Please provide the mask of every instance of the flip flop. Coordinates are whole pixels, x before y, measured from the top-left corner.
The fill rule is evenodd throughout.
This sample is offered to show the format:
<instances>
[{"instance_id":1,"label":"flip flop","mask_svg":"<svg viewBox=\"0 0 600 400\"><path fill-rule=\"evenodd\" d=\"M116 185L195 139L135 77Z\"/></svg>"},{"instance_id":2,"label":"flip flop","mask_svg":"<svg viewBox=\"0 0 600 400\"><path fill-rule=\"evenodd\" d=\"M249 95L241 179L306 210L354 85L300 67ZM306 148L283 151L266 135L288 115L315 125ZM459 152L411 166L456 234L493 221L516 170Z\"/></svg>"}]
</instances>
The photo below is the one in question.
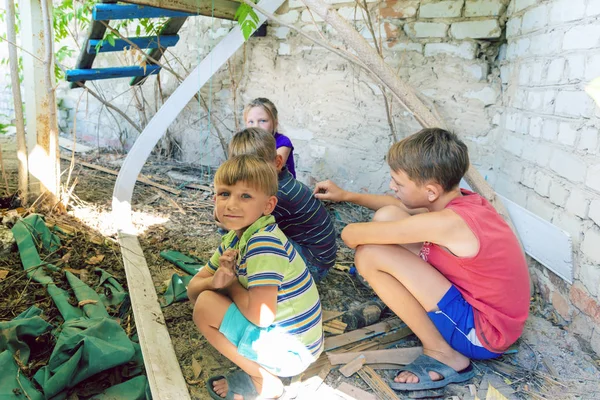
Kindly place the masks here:
<instances>
[{"instance_id":1,"label":"flip flop","mask_svg":"<svg viewBox=\"0 0 600 400\"><path fill-rule=\"evenodd\" d=\"M397 372L408 371L419 377L419 383L400 383L392 380L388 382L390 387L395 390L402 391L414 391L436 389L444 387L451 383L458 383L466 381L472 378L476 374L471 364L466 368L460 371L456 371L450 367L431 357L421 354L416 360L402 368ZM429 375L429 371L437 372L444 377L440 380L432 381Z\"/></svg>"},{"instance_id":2,"label":"flip flop","mask_svg":"<svg viewBox=\"0 0 600 400\"><path fill-rule=\"evenodd\" d=\"M217 400L234 400L234 394L242 395L245 400L254 400L259 396L250 376L243 371L239 370L229 375L223 377L223 375L212 377L207 381L206 386L207 389L211 398ZM226 379L229 388L226 397L222 397L215 392L213 388L213 383L222 379Z\"/></svg>"}]
</instances>

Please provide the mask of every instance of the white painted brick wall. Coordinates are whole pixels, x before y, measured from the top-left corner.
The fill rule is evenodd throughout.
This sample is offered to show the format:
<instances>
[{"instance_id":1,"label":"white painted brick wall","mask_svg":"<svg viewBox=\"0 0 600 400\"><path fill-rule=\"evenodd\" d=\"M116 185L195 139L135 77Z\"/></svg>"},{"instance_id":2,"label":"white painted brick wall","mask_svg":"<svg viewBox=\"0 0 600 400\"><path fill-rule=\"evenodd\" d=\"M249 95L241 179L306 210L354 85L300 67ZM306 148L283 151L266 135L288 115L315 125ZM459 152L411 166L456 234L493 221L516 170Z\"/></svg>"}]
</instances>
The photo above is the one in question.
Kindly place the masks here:
<instances>
[{"instance_id":1,"label":"white painted brick wall","mask_svg":"<svg viewBox=\"0 0 600 400\"><path fill-rule=\"evenodd\" d=\"M595 199L591 201L591 202L588 215L590 219L592 219L596 225L600 226L600 199Z\"/></svg>"},{"instance_id":2,"label":"white painted brick wall","mask_svg":"<svg viewBox=\"0 0 600 400\"><path fill-rule=\"evenodd\" d=\"M477 47L475 43L469 42L464 42L460 43L427 43L425 46L424 55L430 57L442 55L447 55L461 58L470 60L474 59Z\"/></svg>"},{"instance_id":3,"label":"white painted brick wall","mask_svg":"<svg viewBox=\"0 0 600 400\"><path fill-rule=\"evenodd\" d=\"M537 3L540 0L512 0L511 4L514 4L514 12L518 12Z\"/></svg>"},{"instance_id":4,"label":"white painted brick wall","mask_svg":"<svg viewBox=\"0 0 600 400\"><path fill-rule=\"evenodd\" d=\"M502 147L509 152L514 155L519 156L522 154L523 148L524 143L522 139L513 135L506 135L503 139Z\"/></svg>"},{"instance_id":5,"label":"white painted brick wall","mask_svg":"<svg viewBox=\"0 0 600 400\"><path fill-rule=\"evenodd\" d=\"M483 39L500 37L501 31L498 20L494 19L489 20L456 22L451 25L450 31L452 36L457 39Z\"/></svg>"},{"instance_id":6,"label":"white painted brick wall","mask_svg":"<svg viewBox=\"0 0 600 400\"><path fill-rule=\"evenodd\" d=\"M552 180L550 176L542 172L538 171L535 175L535 181L534 188L535 192L544 197L549 197L549 191Z\"/></svg>"},{"instance_id":7,"label":"white painted brick wall","mask_svg":"<svg viewBox=\"0 0 600 400\"><path fill-rule=\"evenodd\" d=\"M506 5L500 0L466 0L465 5L465 17L499 16L502 14L505 9Z\"/></svg>"},{"instance_id":8,"label":"white painted brick wall","mask_svg":"<svg viewBox=\"0 0 600 400\"><path fill-rule=\"evenodd\" d=\"M465 98L475 99L481 101L485 105L490 105L495 104L498 97L499 93L491 87L487 86L477 91L469 91L464 94Z\"/></svg>"},{"instance_id":9,"label":"white painted brick wall","mask_svg":"<svg viewBox=\"0 0 600 400\"><path fill-rule=\"evenodd\" d=\"M525 168L523 171L522 176L520 182L525 186L532 189L535 187L536 181L536 170L533 168Z\"/></svg>"},{"instance_id":10,"label":"white painted brick wall","mask_svg":"<svg viewBox=\"0 0 600 400\"><path fill-rule=\"evenodd\" d=\"M549 165L551 169L563 177L573 182L583 182L587 167L586 163L581 158L569 153L559 150L555 150L551 157ZM598 177L600 180L600 173ZM599 186L600 182L598 182Z\"/></svg>"},{"instance_id":11,"label":"white painted brick wall","mask_svg":"<svg viewBox=\"0 0 600 400\"><path fill-rule=\"evenodd\" d=\"M532 117L530 121L529 134L530 135L537 138L541 137L542 131L543 119L540 117Z\"/></svg>"},{"instance_id":12,"label":"white painted brick wall","mask_svg":"<svg viewBox=\"0 0 600 400\"><path fill-rule=\"evenodd\" d=\"M523 15L521 28L523 33L534 31L543 28L547 24L548 16L548 6L545 4L543 4L529 10Z\"/></svg>"},{"instance_id":13,"label":"white painted brick wall","mask_svg":"<svg viewBox=\"0 0 600 400\"><path fill-rule=\"evenodd\" d=\"M557 121L549 119L545 119L544 122L542 130L542 138L548 141L552 142L556 140L558 133L558 125Z\"/></svg>"},{"instance_id":14,"label":"white painted brick wall","mask_svg":"<svg viewBox=\"0 0 600 400\"><path fill-rule=\"evenodd\" d=\"M560 83L565 67L565 59L561 58L558 58L551 61L550 65L548 66L548 70L546 78L548 83Z\"/></svg>"},{"instance_id":15,"label":"white painted brick wall","mask_svg":"<svg viewBox=\"0 0 600 400\"><path fill-rule=\"evenodd\" d=\"M591 166L588 170L588 172L585 181L586 186L591 187L589 188L596 190L599 194L600 192L600 164L598 164Z\"/></svg>"},{"instance_id":16,"label":"white painted brick wall","mask_svg":"<svg viewBox=\"0 0 600 400\"><path fill-rule=\"evenodd\" d=\"M593 16L600 15L600 2L593 0L588 1L588 6L586 10L586 16Z\"/></svg>"},{"instance_id":17,"label":"white painted brick wall","mask_svg":"<svg viewBox=\"0 0 600 400\"><path fill-rule=\"evenodd\" d=\"M541 112L544 114L552 114L554 113L555 105L555 101L557 94L557 92L553 90L546 90L544 93L542 108Z\"/></svg>"},{"instance_id":18,"label":"white painted brick wall","mask_svg":"<svg viewBox=\"0 0 600 400\"><path fill-rule=\"evenodd\" d=\"M573 123L563 122L559 124L558 142L568 146L573 146L577 138L577 130Z\"/></svg>"},{"instance_id":19,"label":"white painted brick wall","mask_svg":"<svg viewBox=\"0 0 600 400\"><path fill-rule=\"evenodd\" d=\"M592 110L592 100L585 91L560 91L556 97L555 110L557 114L576 118L589 116Z\"/></svg>"},{"instance_id":20,"label":"white painted brick wall","mask_svg":"<svg viewBox=\"0 0 600 400\"><path fill-rule=\"evenodd\" d=\"M581 219L566 212L562 209L557 209L557 212L555 216L552 221L552 223L565 231L570 234L574 244L574 248L578 248L582 232L581 231L582 223Z\"/></svg>"},{"instance_id":21,"label":"white painted brick wall","mask_svg":"<svg viewBox=\"0 0 600 400\"><path fill-rule=\"evenodd\" d=\"M565 77L571 82L577 82L581 80L584 75L585 67L585 59L584 55L580 54L568 55L566 59L567 63L566 66Z\"/></svg>"},{"instance_id":22,"label":"white painted brick wall","mask_svg":"<svg viewBox=\"0 0 600 400\"><path fill-rule=\"evenodd\" d=\"M596 263L600 263L600 232L596 229L590 229L585 232L584 239L581 246L581 249L584 255L589 258L592 262Z\"/></svg>"},{"instance_id":23,"label":"white painted brick wall","mask_svg":"<svg viewBox=\"0 0 600 400\"><path fill-rule=\"evenodd\" d=\"M534 91L530 91L527 97L527 103L526 108L531 111L538 111L542 108L544 92Z\"/></svg>"},{"instance_id":24,"label":"white painted brick wall","mask_svg":"<svg viewBox=\"0 0 600 400\"><path fill-rule=\"evenodd\" d=\"M553 181L550 186L549 193L549 197L550 201L556 205L561 207L565 205L569 192L565 187L556 181Z\"/></svg>"},{"instance_id":25,"label":"white painted brick wall","mask_svg":"<svg viewBox=\"0 0 600 400\"><path fill-rule=\"evenodd\" d=\"M596 154L598 146L598 135L599 133L597 128L590 127L592 128L586 128L581 131L580 135L580 139L578 145L578 149L586 152L592 154Z\"/></svg>"},{"instance_id":26,"label":"white painted brick wall","mask_svg":"<svg viewBox=\"0 0 600 400\"><path fill-rule=\"evenodd\" d=\"M550 16L550 22L555 23L569 22L583 18L585 14L586 7L585 0L560 0L554 2L551 7Z\"/></svg>"},{"instance_id":27,"label":"white painted brick wall","mask_svg":"<svg viewBox=\"0 0 600 400\"><path fill-rule=\"evenodd\" d=\"M587 58L585 62L585 80L588 82L600 77L600 54L595 54Z\"/></svg>"},{"instance_id":28,"label":"white painted brick wall","mask_svg":"<svg viewBox=\"0 0 600 400\"><path fill-rule=\"evenodd\" d=\"M527 197L527 209L542 218L550 222L554 215L555 207L548 202L543 198L535 194L533 194Z\"/></svg>"},{"instance_id":29,"label":"white painted brick wall","mask_svg":"<svg viewBox=\"0 0 600 400\"><path fill-rule=\"evenodd\" d=\"M590 24L586 25L577 25L568 30L565 34L563 42L563 49L566 50L585 49L589 49L598 47L600 40L600 24Z\"/></svg>"},{"instance_id":30,"label":"white painted brick wall","mask_svg":"<svg viewBox=\"0 0 600 400\"><path fill-rule=\"evenodd\" d=\"M420 7L419 14L419 18L448 18L457 17L461 16L462 9L464 4L464 0L447 0L443 1L429 0L423 0Z\"/></svg>"},{"instance_id":31,"label":"white painted brick wall","mask_svg":"<svg viewBox=\"0 0 600 400\"><path fill-rule=\"evenodd\" d=\"M507 21L506 26L506 36L509 38L513 37L519 34L520 33L521 25L521 19L520 17L518 18L514 18Z\"/></svg>"},{"instance_id":32,"label":"white painted brick wall","mask_svg":"<svg viewBox=\"0 0 600 400\"><path fill-rule=\"evenodd\" d=\"M432 37L435 38L442 38L446 37L448 29L448 24L443 23L427 22L415 22L417 23L405 24L404 29L407 35L411 37L422 38Z\"/></svg>"},{"instance_id":33,"label":"white painted brick wall","mask_svg":"<svg viewBox=\"0 0 600 400\"><path fill-rule=\"evenodd\" d=\"M300 13L296 10L292 10L284 14L279 15L279 18L281 18L283 22L290 23L288 24L293 24L297 22L300 16Z\"/></svg>"},{"instance_id":34,"label":"white painted brick wall","mask_svg":"<svg viewBox=\"0 0 600 400\"><path fill-rule=\"evenodd\" d=\"M571 213L584 219L587 218L590 200L586 193L577 189L571 190L571 192L565 206L566 210Z\"/></svg>"}]
</instances>

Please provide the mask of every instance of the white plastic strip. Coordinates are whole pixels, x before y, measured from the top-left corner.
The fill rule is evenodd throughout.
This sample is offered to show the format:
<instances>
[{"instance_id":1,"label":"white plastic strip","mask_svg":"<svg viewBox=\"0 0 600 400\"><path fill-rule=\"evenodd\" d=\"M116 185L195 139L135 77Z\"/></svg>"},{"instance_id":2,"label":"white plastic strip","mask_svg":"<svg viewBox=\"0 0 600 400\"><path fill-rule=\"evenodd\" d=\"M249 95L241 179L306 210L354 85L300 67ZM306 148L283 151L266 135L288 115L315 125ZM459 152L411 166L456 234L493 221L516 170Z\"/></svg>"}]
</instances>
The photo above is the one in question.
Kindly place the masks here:
<instances>
[{"instance_id":1,"label":"white plastic strip","mask_svg":"<svg viewBox=\"0 0 600 400\"><path fill-rule=\"evenodd\" d=\"M112 203L112 211L117 229L130 233L134 233L131 224L131 200L135 182L152 150L178 115L200 89L243 44L244 40L241 30L237 25L213 49L171 95L151 120L137 139L128 154L121 168L115 184ZM258 5L266 11L273 13L280 7L284 0L262 0ZM259 27L265 21L266 17L259 13Z\"/></svg>"}]
</instances>

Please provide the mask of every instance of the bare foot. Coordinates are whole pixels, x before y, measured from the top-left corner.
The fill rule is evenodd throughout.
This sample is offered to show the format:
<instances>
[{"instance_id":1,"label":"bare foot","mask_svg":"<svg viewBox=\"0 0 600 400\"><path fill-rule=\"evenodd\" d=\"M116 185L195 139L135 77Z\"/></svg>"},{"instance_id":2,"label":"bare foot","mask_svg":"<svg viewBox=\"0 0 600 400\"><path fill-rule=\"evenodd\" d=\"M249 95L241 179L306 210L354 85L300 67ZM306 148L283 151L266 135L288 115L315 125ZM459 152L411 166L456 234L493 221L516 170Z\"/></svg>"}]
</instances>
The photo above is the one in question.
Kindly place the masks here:
<instances>
[{"instance_id":1,"label":"bare foot","mask_svg":"<svg viewBox=\"0 0 600 400\"><path fill-rule=\"evenodd\" d=\"M457 371L461 371L469 366L470 362L469 358L455 351L450 354L446 354L438 352L430 351L425 349L423 353L447 365ZM419 379L416 375L408 371L401 371L394 379L395 382L402 383L418 383ZM438 373L433 371L428 371L431 381L435 381L443 379L444 377Z\"/></svg>"},{"instance_id":2,"label":"bare foot","mask_svg":"<svg viewBox=\"0 0 600 400\"><path fill-rule=\"evenodd\" d=\"M267 389L264 380L253 377L251 377L257 393L260 393L262 397L271 398L277 398L282 396L284 388L282 383L279 379L275 380L269 380L269 384ZM217 381L213 382L213 389L215 393L224 398L226 397L229 391L228 383L226 379L222 379ZM233 400L242 400L245 398L240 394L234 393Z\"/></svg>"}]
</instances>

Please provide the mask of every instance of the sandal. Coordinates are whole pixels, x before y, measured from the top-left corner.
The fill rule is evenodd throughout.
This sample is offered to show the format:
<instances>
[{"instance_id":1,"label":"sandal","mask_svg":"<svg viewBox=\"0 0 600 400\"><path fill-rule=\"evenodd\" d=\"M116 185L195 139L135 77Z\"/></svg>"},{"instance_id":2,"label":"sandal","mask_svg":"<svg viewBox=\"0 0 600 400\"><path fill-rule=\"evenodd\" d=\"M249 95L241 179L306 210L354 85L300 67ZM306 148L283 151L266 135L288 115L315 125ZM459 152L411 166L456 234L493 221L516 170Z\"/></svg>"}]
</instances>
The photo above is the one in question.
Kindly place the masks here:
<instances>
[{"instance_id":1,"label":"sandal","mask_svg":"<svg viewBox=\"0 0 600 400\"><path fill-rule=\"evenodd\" d=\"M414 391L436 389L444 387L451 383L458 383L466 381L472 378L476 374L471 364L466 368L460 371L456 371L447 365L427 355L421 354L416 360L402 368L397 372L408 371L419 377L419 383L401 383L390 380L389 385L392 389L400 391ZM429 371L437 372L438 374L442 375L442 379L434 381L429 377Z\"/></svg>"},{"instance_id":2,"label":"sandal","mask_svg":"<svg viewBox=\"0 0 600 400\"><path fill-rule=\"evenodd\" d=\"M212 377L207 381L206 386L207 389L211 398L217 400L233 400L235 394L242 395L245 400L255 400L259 395L250 376L243 371L239 370L227 376L223 376L223 375ZM227 381L229 390L228 391L226 397L222 397L213 390L213 383L223 379Z\"/></svg>"}]
</instances>

